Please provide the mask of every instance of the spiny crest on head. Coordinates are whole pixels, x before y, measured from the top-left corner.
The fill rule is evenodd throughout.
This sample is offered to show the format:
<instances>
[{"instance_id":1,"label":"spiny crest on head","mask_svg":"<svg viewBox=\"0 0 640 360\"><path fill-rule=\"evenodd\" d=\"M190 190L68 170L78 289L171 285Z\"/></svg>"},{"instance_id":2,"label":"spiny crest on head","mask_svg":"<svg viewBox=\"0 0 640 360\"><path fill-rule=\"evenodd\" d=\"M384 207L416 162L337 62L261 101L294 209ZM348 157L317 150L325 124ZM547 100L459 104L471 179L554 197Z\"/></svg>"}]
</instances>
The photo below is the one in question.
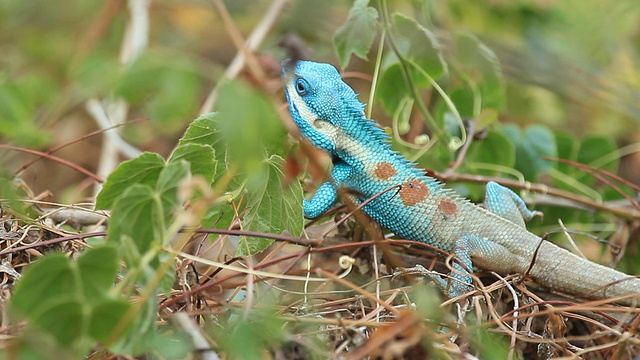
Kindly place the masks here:
<instances>
[{"instance_id":1,"label":"spiny crest on head","mask_svg":"<svg viewBox=\"0 0 640 360\"><path fill-rule=\"evenodd\" d=\"M369 134L372 140L379 140L385 147L390 148L390 137L376 122L370 119L366 118L364 111L365 105L359 101L356 93L342 78L338 71L333 65L324 63L319 63L307 61L300 61L297 65L297 74L308 80L313 86L312 91L317 98L313 101L319 101L324 105L331 103L337 106L330 110L339 112L335 118L341 121L356 121L356 128ZM320 110L320 103L313 107Z\"/></svg>"}]
</instances>

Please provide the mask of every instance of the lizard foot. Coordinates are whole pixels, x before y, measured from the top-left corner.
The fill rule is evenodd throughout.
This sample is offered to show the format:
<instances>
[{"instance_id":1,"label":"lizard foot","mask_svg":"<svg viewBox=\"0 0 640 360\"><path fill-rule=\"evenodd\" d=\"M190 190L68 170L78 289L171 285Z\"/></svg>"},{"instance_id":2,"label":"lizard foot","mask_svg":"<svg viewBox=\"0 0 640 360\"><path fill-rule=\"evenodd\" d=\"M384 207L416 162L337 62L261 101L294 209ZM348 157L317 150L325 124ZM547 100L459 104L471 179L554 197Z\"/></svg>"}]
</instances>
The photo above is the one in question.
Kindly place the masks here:
<instances>
[{"instance_id":1,"label":"lizard foot","mask_svg":"<svg viewBox=\"0 0 640 360\"><path fill-rule=\"evenodd\" d=\"M444 293L448 298L452 298L460 296L473 290L473 289L470 285L464 284L454 278L449 281L443 278L441 273L427 269L423 266L418 264L412 267L408 268L397 267L392 276L392 280L399 276L411 275L428 276Z\"/></svg>"},{"instance_id":2,"label":"lizard foot","mask_svg":"<svg viewBox=\"0 0 640 360\"><path fill-rule=\"evenodd\" d=\"M423 276L427 276L431 278L443 291L448 297L448 282L442 278L441 274L435 271L429 270L423 266L418 264L414 266L409 268L404 268L400 267L395 270L393 274L392 279L398 276L415 275Z\"/></svg>"}]
</instances>

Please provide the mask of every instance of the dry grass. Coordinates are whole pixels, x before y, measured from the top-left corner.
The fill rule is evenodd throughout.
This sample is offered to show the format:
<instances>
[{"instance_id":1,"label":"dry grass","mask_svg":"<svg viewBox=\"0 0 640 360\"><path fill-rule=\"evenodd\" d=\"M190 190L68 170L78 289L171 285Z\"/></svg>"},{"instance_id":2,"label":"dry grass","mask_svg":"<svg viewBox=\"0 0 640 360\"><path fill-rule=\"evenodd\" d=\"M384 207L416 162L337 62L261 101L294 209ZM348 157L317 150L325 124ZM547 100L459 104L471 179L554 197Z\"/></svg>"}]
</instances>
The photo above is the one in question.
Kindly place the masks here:
<instances>
[{"instance_id":1,"label":"dry grass","mask_svg":"<svg viewBox=\"0 0 640 360\"><path fill-rule=\"evenodd\" d=\"M264 348L265 358L351 358L375 357L383 359L410 358L485 358L491 354L499 354L498 358L538 358L633 359L640 355L640 338L638 332L640 308L621 306L604 301L583 301L561 298L513 275L505 278L489 273L476 273L476 291L457 301L445 301L430 282L415 276L393 276L393 267L419 264L446 274L444 259L419 244L399 240L353 241L362 235L356 226L343 225L316 247L305 247L278 240L266 251L255 257L233 257L233 239L222 234L213 242L205 241L206 234L197 233L179 258L175 285L170 297L159 297L158 322L164 327L178 312L188 313L192 328L209 345L199 351L213 351L224 357L228 350L221 347L214 329L232 330L239 320L256 321L256 312L266 311L284 327L284 338ZM4 208L0 222L3 296L3 334L10 338L17 332L8 323L6 308L14 284L23 268L49 251L62 251L74 258L86 245L82 237L105 235L85 227L80 236L52 220L51 213L31 221ZM318 224L306 229L309 234L325 232L328 224Z\"/></svg>"}]
</instances>

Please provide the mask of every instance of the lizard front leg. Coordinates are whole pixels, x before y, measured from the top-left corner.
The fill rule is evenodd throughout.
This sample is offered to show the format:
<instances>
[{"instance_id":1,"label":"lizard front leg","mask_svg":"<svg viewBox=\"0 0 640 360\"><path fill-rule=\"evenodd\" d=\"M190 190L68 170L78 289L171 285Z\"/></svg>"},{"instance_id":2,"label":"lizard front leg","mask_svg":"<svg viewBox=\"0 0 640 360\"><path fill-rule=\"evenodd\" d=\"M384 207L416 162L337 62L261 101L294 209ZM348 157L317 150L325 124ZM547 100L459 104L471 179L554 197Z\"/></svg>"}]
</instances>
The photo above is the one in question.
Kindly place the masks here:
<instances>
[{"instance_id":1,"label":"lizard front leg","mask_svg":"<svg viewBox=\"0 0 640 360\"><path fill-rule=\"evenodd\" d=\"M351 166L341 161L336 161L330 175L330 179L321 185L311 199L312 200L303 199L303 208L304 216L309 219L315 219L327 211L335 202L337 198L337 190L345 181L349 176L351 172Z\"/></svg>"},{"instance_id":2,"label":"lizard front leg","mask_svg":"<svg viewBox=\"0 0 640 360\"><path fill-rule=\"evenodd\" d=\"M515 192L495 182L491 181L486 184L485 203L486 209L524 228L525 228L525 221L528 221L535 216L543 214L538 211L533 211L529 210L523 200Z\"/></svg>"}]
</instances>

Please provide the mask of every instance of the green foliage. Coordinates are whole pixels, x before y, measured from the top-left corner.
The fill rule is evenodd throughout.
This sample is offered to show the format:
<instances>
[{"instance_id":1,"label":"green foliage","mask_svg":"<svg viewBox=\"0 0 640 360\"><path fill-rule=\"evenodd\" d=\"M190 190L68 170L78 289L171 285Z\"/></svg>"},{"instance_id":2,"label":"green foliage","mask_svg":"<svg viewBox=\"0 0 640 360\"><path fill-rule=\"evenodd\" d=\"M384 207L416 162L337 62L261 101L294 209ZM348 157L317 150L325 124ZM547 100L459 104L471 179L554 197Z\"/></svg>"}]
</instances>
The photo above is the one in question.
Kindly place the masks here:
<instances>
[{"instance_id":1,"label":"green foliage","mask_svg":"<svg viewBox=\"0 0 640 360\"><path fill-rule=\"evenodd\" d=\"M122 163L109 177L97 199L97 208L112 208L111 230L107 240L117 242L126 237L134 248L129 250L127 257L136 262L148 251L161 243L162 233L158 230L167 228L173 219L172 213L179 205L177 201L177 187L180 181L191 175L201 175L209 183L216 187L216 164L221 165L221 174L237 173L233 180L237 190L227 192L231 196L243 196L246 200L240 210L245 212L245 230L280 233L286 230L293 234L301 234L303 221L301 208L302 192L299 184L284 187L283 158L277 154L284 154L283 140L286 135L271 109L271 105L262 96L240 84L230 83L222 88L220 95L220 113L204 115L194 121L167 162L155 154L146 153L135 159ZM271 240L259 239L243 239L239 251L243 254L260 252L270 244ZM226 213L233 213L233 209L228 206ZM256 105L248 108L247 103Z\"/></svg>"},{"instance_id":2,"label":"green foliage","mask_svg":"<svg viewBox=\"0 0 640 360\"><path fill-rule=\"evenodd\" d=\"M118 267L118 253L114 247L104 246L85 251L75 262L68 259L62 254L49 255L27 268L14 291L11 303L11 310L30 321L29 326L45 332L54 338L58 344L79 355L85 354L94 341L104 340L104 337L98 337L96 332L89 330L99 326L102 334L112 334L122 314L130 308L131 304L119 296L110 294L109 290L115 280ZM96 316L112 319L110 322L94 323Z\"/></svg>"},{"instance_id":3,"label":"green foliage","mask_svg":"<svg viewBox=\"0 0 640 360\"><path fill-rule=\"evenodd\" d=\"M509 345L506 339L481 327L477 327L473 333L472 342L473 346L479 350L479 358L493 360L499 360L507 358L509 353Z\"/></svg>"},{"instance_id":4,"label":"green foliage","mask_svg":"<svg viewBox=\"0 0 640 360\"><path fill-rule=\"evenodd\" d=\"M614 143L610 137L606 136L591 135L580 141L570 134L564 133L555 133L555 140L558 147L558 156L563 159L568 160L578 165L582 164L595 167L612 173L616 173L619 163L619 155ZM564 175L557 183L557 187L570 191L575 191L577 184L581 184L590 189L595 189L600 182L599 180L578 166L564 163L557 163L558 172ZM606 199L618 199L622 196L614 192L605 192L604 194Z\"/></svg>"},{"instance_id":5,"label":"green foliage","mask_svg":"<svg viewBox=\"0 0 640 360\"><path fill-rule=\"evenodd\" d=\"M218 167L220 175L216 178L208 175L207 180L214 178L213 185L225 174L236 174L231 182L236 187L226 192L230 200L241 197L245 200L238 204L238 212L244 212L244 229L251 231L260 231L270 233L281 233L286 230L297 237L301 233L303 224L302 209L302 187L297 181L285 186L282 169L285 150L283 144L286 134L267 100L260 94L239 83L231 83L221 88L219 113L203 115L192 123L172 155L171 159L177 158L194 145L212 147L215 151L215 163L205 164L208 169ZM211 207L202 224L206 226L227 227L235 215L235 210L226 202ZM265 249L273 241L265 238L248 238L242 237L238 250L240 254L255 254ZM255 105L251 107L244 105L248 103ZM206 156L201 159L207 161Z\"/></svg>"},{"instance_id":6,"label":"green foliage","mask_svg":"<svg viewBox=\"0 0 640 360\"><path fill-rule=\"evenodd\" d=\"M380 77L377 95L383 107L388 114L395 114L399 109L404 100L410 96L410 90L404 79L402 69L400 64L396 62L387 66Z\"/></svg>"},{"instance_id":7,"label":"green foliage","mask_svg":"<svg viewBox=\"0 0 640 360\"><path fill-rule=\"evenodd\" d=\"M630 0L612 4L589 1L552 4L486 3L461 0L442 2L411 2L414 12L406 12L408 2L354 0L345 22L332 35L331 50L323 18L335 15L343 4L317 11L322 6L294 1L292 7L314 12L297 26L307 38L326 42L312 45L318 61L333 49L341 68L347 68L352 54L366 61L372 49L381 51L375 60L376 100L394 124L394 146L421 165L444 172L459 154L464 135L462 120L474 121L476 131L488 128L483 139L474 139L457 172L472 175L512 177L537 182L604 201L621 197L606 185L576 166L542 158L556 157L614 172L619 168L616 140L638 141L628 129L637 124L639 109L633 96L637 77L637 20L640 13ZM93 247L74 260L60 254L48 255L26 268L13 292L10 309L16 320L28 321L13 350L21 358L85 358L92 348L129 357L140 355L186 358L191 350L188 338L170 327L157 328L158 294L168 293L175 280L173 255L165 250L181 239L180 229L197 224L225 228L235 221L245 230L299 236L303 229L301 185L282 170L289 151L286 132L273 108L282 99L243 82L230 81L219 86L217 113L203 115L194 120L167 159L152 151L124 162L109 176L96 200L96 209L111 210L107 240L91 240ZM189 39L169 24L176 23L197 33L198 26L189 15L166 12L168 21L155 19L153 28L152 46L132 64L122 65L117 56L125 27L120 13L98 32L94 27L87 37L77 36L78 24L89 29L101 4L79 1L42 11L45 2L7 2L0 4L0 27L5 53L0 62L0 132L1 140L33 148L46 146L53 140L67 141L72 119L87 120L83 104L90 98L124 99L130 109L129 118L144 117L162 133L172 136L192 118L206 94L203 84L217 83L219 79L205 75L218 70L205 54L231 58L216 41L211 48L189 49ZM261 358L271 349L284 346L297 329L274 315L274 305L261 303L265 311L250 309L219 320L210 334L229 357ZM470 346L483 358L505 358L508 347L504 338L485 330L467 332ZM544 208L546 225L561 219L589 224L615 221L614 216L561 207ZM12 211L25 215L33 211L17 200L28 198L4 172L0 176L0 196ZM419 315L441 323L445 318L433 294L415 295ZM262 238L240 237L237 255L251 255L264 251L273 241ZM416 118L425 122L424 133L431 137L410 143L401 137L416 129ZM454 184L461 192L479 200L484 190L480 185ZM258 7L227 2L234 17ZM143 136L128 136L131 141L155 140L156 133L128 128ZM260 50L269 53L280 34L276 31ZM572 118L580 118L571 134L554 130L568 127ZM498 117L514 124L495 127ZM204 213L195 213L193 204L204 204ZM318 328L310 328L299 333L315 333Z\"/></svg>"},{"instance_id":8,"label":"green foliage","mask_svg":"<svg viewBox=\"0 0 640 360\"><path fill-rule=\"evenodd\" d=\"M95 96L107 92L116 86L120 77L119 66L116 58L111 57L101 53L97 53L89 56L82 60L70 71L69 75L72 81L74 91L85 96Z\"/></svg>"},{"instance_id":9,"label":"green foliage","mask_svg":"<svg viewBox=\"0 0 640 360\"><path fill-rule=\"evenodd\" d=\"M186 131L183 137L179 140L179 144L170 156L170 161L175 161L181 159L186 159L191 165L191 173L194 175L201 175L209 183L213 183L217 173L218 162L225 165L224 155L226 152L223 145L218 145L219 137L215 135L216 124L214 120L215 114L207 114L200 117L192 122ZM216 152L216 145L218 150Z\"/></svg>"},{"instance_id":10,"label":"green foliage","mask_svg":"<svg viewBox=\"0 0 640 360\"><path fill-rule=\"evenodd\" d=\"M111 208L118 197L133 184L154 186L157 181L159 175L164 166L164 160L158 154L150 153L145 153L134 159L126 161L120 164L116 170L110 174L96 200L96 209L107 209Z\"/></svg>"},{"instance_id":11,"label":"green foliage","mask_svg":"<svg viewBox=\"0 0 640 360\"><path fill-rule=\"evenodd\" d=\"M137 267L143 255L148 251L159 246L162 242L163 232L166 228L159 194L156 190L148 186L140 184L134 184L129 186L127 190L123 192L112 208L112 214L107 241L116 245L122 243L124 237L131 239L134 250L128 245L126 258L128 266Z\"/></svg>"},{"instance_id":12,"label":"green foliage","mask_svg":"<svg viewBox=\"0 0 640 360\"><path fill-rule=\"evenodd\" d=\"M455 40L455 57L454 59L456 66L464 75L462 80L473 90L474 96L474 100L481 101L482 108L487 108L500 110L504 109L505 101L505 86L502 72L499 61L495 53L475 36L469 33L457 33ZM472 116L479 116L475 112Z\"/></svg>"},{"instance_id":13,"label":"green foliage","mask_svg":"<svg viewBox=\"0 0 640 360\"><path fill-rule=\"evenodd\" d=\"M226 154L227 160L232 165L226 164L227 168L234 166L251 180L260 178L266 169L265 159L273 154L284 156L285 148L283 143L286 133L269 100L261 93L240 82L231 82L224 85L220 90L219 98L218 115L213 119L215 124L217 139L214 143L224 144L225 150L220 154Z\"/></svg>"},{"instance_id":14,"label":"green foliage","mask_svg":"<svg viewBox=\"0 0 640 360\"><path fill-rule=\"evenodd\" d=\"M387 52L382 63L382 69L377 90L377 96L381 101L383 109L397 121L406 124L406 118L414 111L420 111L432 133L440 140L448 154L439 150L432 150L430 154L426 154L424 162L436 167L450 163L454 151L461 147L461 141L455 139L451 142L449 137L464 137L462 121L462 117L474 119L480 126L485 127L497 119L497 111L504 107L505 97L504 83L497 58L491 50L470 33L456 33L454 51L446 52L432 31L416 20L400 13L395 13L389 26L393 30L388 32L393 51ZM425 105L422 95L428 91L436 95L432 111Z\"/></svg>"},{"instance_id":15,"label":"green foliage","mask_svg":"<svg viewBox=\"0 0 640 360\"><path fill-rule=\"evenodd\" d=\"M377 21L378 17L378 13L375 8L368 6L369 0L356 0L350 11L346 21L335 33L333 37L334 48L338 56L340 65L343 69L348 65L351 54L355 54L359 57L366 60L368 51L372 45L376 35L378 27Z\"/></svg>"},{"instance_id":16,"label":"green foliage","mask_svg":"<svg viewBox=\"0 0 640 360\"><path fill-rule=\"evenodd\" d=\"M267 310L253 310L249 317L232 321L225 325L226 329L221 329L215 333L222 348L227 354L233 354L233 358L244 359L256 359L261 358L265 350L271 347L276 347L284 341L288 326L281 320L275 317L274 314Z\"/></svg>"},{"instance_id":17,"label":"green foliage","mask_svg":"<svg viewBox=\"0 0 640 360\"><path fill-rule=\"evenodd\" d=\"M279 234L286 230L299 236L302 231L303 220L301 216L302 190L299 186L292 185L288 190L284 183L284 175L282 171L284 159L275 154L266 160L268 172L261 183L257 183L249 190L248 211L245 221L245 227L253 231ZM271 244L273 240L261 238L244 238L239 242L238 255L245 255L259 253Z\"/></svg>"},{"instance_id":18,"label":"green foliage","mask_svg":"<svg viewBox=\"0 0 640 360\"><path fill-rule=\"evenodd\" d=\"M591 165L603 170L615 173L617 170L619 156L617 154L617 150L615 145L611 138L597 135L591 135L581 140L577 156L576 161L581 164ZM584 175L577 178L583 182L587 176ZM592 177L588 176L591 180L589 181L593 181Z\"/></svg>"},{"instance_id":19,"label":"green foliage","mask_svg":"<svg viewBox=\"0 0 640 360\"><path fill-rule=\"evenodd\" d=\"M302 192L300 186L284 187L283 158L276 153L284 153L283 143L285 136L268 102L241 85L228 85L222 91L221 98L228 102L226 116L211 114L202 116L194 121L167 160L154 153L145 153L134 159L124 162L110 174L97 198L96 208L112 210L106 246L88 250L75 262L61 255L48 256L28 268L16 289L12 302L14 311L27 317L31 326L50 335L60 347L79 355L84 354L95 341L103 342L112 352L126 354L143 353L161 344L155 323L156 311L155 294L168 291L173 282L173 259L162 252L162 246L170 246L169 241L185 223L178 215L183 209L179 186L197 175L216 188L220 181L224 187L223 176L216 177L217 163L227 173L238 172L231 185L239 187L227 194L245 197L245 228L249 230L280 233L286 230L299 234L302 230ZM262 251L271 242L258 239L243 239L240 252L247 255ZM120 260L126 263L122 292L114 292L113 284ZM136 287L149 296L134 306L126 299ZM213 207L226 207L231 214L234 208L226 201L216 203ZM249 110L244 101L258 105L253 111L235 110L235 106ZM130 337L129 332L146 335ZM42 302L43 298L55 300Z\"/></svg>"},{"instance_id":20,"label":"green foliage","mask_svg":"<svg viewBox=\"0 0 640 360\"><path fill-rule=\"evenodd\" d=\"M269 102L264 96L240 83L231 82L221 88L219 98L220 105L217 116L208 118L210 122L204 126L212 128L213 137L209 139L216 149L218 164L224 167L226 174L232 173L237 174L232 181L244 192L245 201L239 210L245 213L244 229L252 231L261 231L271 233L280 233L286 230L298 237L302 232L303 221L302 210L302 186L296 181L285 187L282 165L285 153L284 140L286 134L279 120L275 115ZM253 254L264 250L273 240L253 238L248 239L242 238L238 250L240 254ZM228 222L234 210L229 207L224 213ZM210 214L211 219L218 219L221 208ZM201 134L187 132L188 138L200 138ZM227 224L218 224L215 226L224 226Z\"/></svg>"},{"instance_id":21,"label":"green foliage","mask_svg":"<svg viewBox=\"0 0 640 360\"><path fill-rule=\"evenodd\" d=\"M177 147L170 156L170 162L174 162L182 160L191 165L191 174L195 176L201 176L209 183L213 182L217 167L217 162L215 159L215 151L212 146L193 143L184 143Z\"/></svg>"},{"instance_id":22,"label":"green foliage","mask_svg":"<svg viewBox=\"0 0 640 360\"><path fill-rule=\"evenodd\" d=\"M394 27L397 33L396 37L397 45L400 55L404 60L412 62L413 65L427 73L432 79L437 79L443 76L447 73L447 64L443 58L440 45L434 34L426 28L420 25L417 21L402 14L397 13L393 15L393 21ZM412 79L425 77L415 69L411 69Z\"/></svg>"},{"instance_id":23,"label":"green foliage","mask_svg":"<svg viewBox=\"0 0 640 360\"><path fill-rule=\"evenodd\" d=\"M32 147L40 147L49 141L49 134L36 124L34 120L37 108L39 102L45 100L40 98L39 94L49 89L49 84L43 83L43 79L32 77L30 78L24 78L17 81L4 81L0 77L0 136L6 136L15 140L19 144Z\"/></svg>"},{"instance_id":24,"label":"green foliage","mask_svg":"<svg viewBox=\"0 0 640 360\"><path fill-rule=\"evenodd\" d=\"M474 170L485 175L500 175L501 171L496 170L500 167L507 168L512 168L516 162L516 150L512 140L502 132L494 129L489 129L485 138L480 141L476 141L471 144L466 158L465 164L469 166L470 170ZM492 169L483 168L482 164L492 164Z\"/></svg>"},{"instance_id":25,"label":"green foliage","mask_svg":"<svg viewBox=\"0 0 640 360\"><path fill-rule=\"evenodd\" d=\"M140 58L122 74L118 77L119 81L115 85L115 93L122 96L132 104L142 104L145 115L162 126L173 128L186 118L190 117L197 106L198 95L202 80L195 71L193 64L187 59L150 51L146 53Z\"/></svg>"},{"instance_id":26,"label":"green foliage","mask_svg":"<svg viewBox=\"0 0 640 360\"><path fill-rule=\"evenodd\" d=\"M389 54L383 63L383 71L380 78L378 95L386 112L393 115L399 110L399 106L406 99L415 97L412 87L430 88L431 84L430 79L438 79L447 73L447 64L443 59L439 43L433 33L410 18L398 13L393 15L393 23L397 31L396 39L398 52ZM429 77L425 77L425 71Z\"/></svg>"},{"instance_id":27,"label":"green foliage","mask_svg":"<svg viewBox=\"0 0 640 360\"><path fill-rule=\"evenodd\" d=\"M542 126L535 125L529 127L523 131L514 126L506 126L503 128L504 134L508 136L516 148L516 158L515 169L522 173L525 179L531 181L535 181L540 173L548 171L553 167L553 163L543 158L543 156L550 157L556 157L556 146L553 135L549 129Z\"/></svg>"}]
</instances>

